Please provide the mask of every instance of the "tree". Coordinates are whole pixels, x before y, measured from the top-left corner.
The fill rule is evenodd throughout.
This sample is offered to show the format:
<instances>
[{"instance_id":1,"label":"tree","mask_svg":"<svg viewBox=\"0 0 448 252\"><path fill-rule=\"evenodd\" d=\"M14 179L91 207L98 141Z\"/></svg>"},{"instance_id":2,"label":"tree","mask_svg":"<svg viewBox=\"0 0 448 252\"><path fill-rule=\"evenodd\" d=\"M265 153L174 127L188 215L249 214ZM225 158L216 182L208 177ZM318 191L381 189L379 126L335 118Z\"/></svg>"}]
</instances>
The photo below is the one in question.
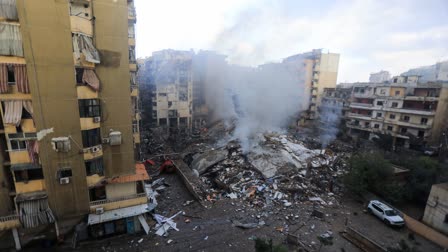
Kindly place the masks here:
<instances>
[{"instance_id":1,"label":"tree","mask_svg":"<svg viewBox=\"0 0 448 252\"><path fill-rule=\"evenodd\" d=\"M403 190L393 182L394 175L392 166L390 162L384 159L382 155L378 153L366 153L359 153L352 156L349 161L350 169L344 178L344 182L348 189L354 193L360 195L362 195L368 191L374 192L382 196L387 200L392 202L396 202L401 200L403 194Z\"/></svg>"}]
</instances>

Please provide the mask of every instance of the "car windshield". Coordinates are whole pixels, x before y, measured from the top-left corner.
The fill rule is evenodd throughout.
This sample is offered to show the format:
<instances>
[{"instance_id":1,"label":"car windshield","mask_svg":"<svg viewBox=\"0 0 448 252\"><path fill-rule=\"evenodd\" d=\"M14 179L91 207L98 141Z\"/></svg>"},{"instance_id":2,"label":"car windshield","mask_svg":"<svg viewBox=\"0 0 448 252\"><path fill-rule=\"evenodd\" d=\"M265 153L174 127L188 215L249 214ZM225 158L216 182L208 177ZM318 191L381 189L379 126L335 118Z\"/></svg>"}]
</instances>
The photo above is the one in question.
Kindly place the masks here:
<instances>
[{"instance_id":1,"label":"car windshield","mask_svg":"<svg viewBox=\"0 0 448 252\"><path fill-rule=\"evenodd\" d=\"M397 214L397 212L393 210L386 210L385 213L387 216L396 216Z\"/></svg>"}]
</instances>

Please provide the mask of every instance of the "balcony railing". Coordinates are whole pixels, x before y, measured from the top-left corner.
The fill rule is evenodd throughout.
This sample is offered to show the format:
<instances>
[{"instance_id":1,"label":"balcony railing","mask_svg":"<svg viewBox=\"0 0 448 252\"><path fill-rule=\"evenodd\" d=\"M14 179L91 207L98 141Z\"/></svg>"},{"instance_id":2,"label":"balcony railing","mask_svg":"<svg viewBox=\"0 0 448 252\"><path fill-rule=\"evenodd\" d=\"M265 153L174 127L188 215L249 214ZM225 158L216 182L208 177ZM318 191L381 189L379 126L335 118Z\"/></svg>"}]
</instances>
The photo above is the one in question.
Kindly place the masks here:
<instances>
[{"instance_id":1,"label":"balcony railing","mask_svg":"<svg viewBox=\"0 0 448 252\"><path fill-rule=\"evenodd\" d=\"M18 215L14 214L15 215L4 216L0 217L0 222L5 222L14 220L18 220L19 219Z\"/></svg>"},{"instance_id":2,"label":"balcony railing","mask_svg":"<svg viewBox=\"0 0 448 252\"><path fill-rule=\"evenodd\" d=\"M354 106L369 107L373 107L373 104L369 103L358 103L352 102L351 105Z\"/></svg>"},{"instance_id":3,"label":"balcony railing","mask_svg":"<svg viewBox=\"0 0 448 252\"><path fill-rule=\"evenodd\" d=\"M121 197L117 198L101 200L93 201L90 202L90 206L96 206L105 204L110 203L122 201L132 199L144 197L146 197L146 193L140 193L138 194L137 194L126 196Z\"/></svg>"},{"instance_id":4,"label":"balcony railing","mask_svg":"<svg viewBox=\"0 0 448 252\"><path fill-rule=\"evenodd\" d=\"M134 7L132 6L128 6L128 17L131 18L136 18L136 12Z\"/></svg>"}]
</instances>

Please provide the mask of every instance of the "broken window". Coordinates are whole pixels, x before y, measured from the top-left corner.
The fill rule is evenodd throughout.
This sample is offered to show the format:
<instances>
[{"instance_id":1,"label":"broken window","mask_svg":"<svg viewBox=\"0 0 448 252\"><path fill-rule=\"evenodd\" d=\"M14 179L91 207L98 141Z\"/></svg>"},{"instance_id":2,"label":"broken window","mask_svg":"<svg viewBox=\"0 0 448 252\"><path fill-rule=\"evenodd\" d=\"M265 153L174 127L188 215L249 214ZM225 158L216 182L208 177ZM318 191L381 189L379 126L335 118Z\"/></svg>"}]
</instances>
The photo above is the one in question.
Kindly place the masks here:
<instances>
[{"instance_id":1,"label":"broken window","mask_svg":"<svg viewBox=\"0 0 448 252\"><path fill-rule=\"evenodd\" d=\"M85 164L86 172L87 176L92 176L90 175L98 174L99 176L103 176L104 174L103 160L102 157L100 158L86 161Z\"/></svg>"},{"instance_id":2,"label":"broken window","mask_svg":"<svg viewBox=\"0 0 448 252\"><path fill-rule=\"evenodd\" d=\"M404 127L400 129L400 132L403 134L407 133L407 128L404 128Z\"/></svg>"},{"instance_id":3,"label":"broken window","mask_svg":"<svg viewBox=\"0 0 448 252\"><path fill-rule=\"evenodd\" d=\"M95 187L91 189L89 189L89 193L90 201L106 200L106 193L105 186L98 186L100 187Z\"/></svg>"},{"instance_id":4,"label":"broken window","mask_svg":"<svg viewBox=\"0 0 448 252\"><path fill-rule=\"evenodd\" d=\"M178 117L178 115L177 110L168 110L168 117L173 118L174 117Z\"/></svg>"},{"instance_id":5,"label":"broken window","mask_svg":"<svg viewBox=\"0 0 448 252\"><path fill-rule=\"evenodd\" d=\"M73 45L75 56L77 60L81 60L81 54L83 54L85 58L85 61L98 64L100 63L100 60L99 53L93 44L92 37L90 37L80 33L72 33Z\"/></svg>"},{"instance_id":6,"label":"broken window","mask_svg":"<svg viewBox=\"0 0 448 252\"><path fill-rule=\"evenodd\" d=\"M167 119L165 118L160 118L159 121L159 125L162 126L166 126L167 124Z\"/></svg>"},{"instance_id":7,"label":"broken window","mask_svg":"<svg viewBox=\"0 0 448 252\"><path fill-rule=\"evenodd\" d=\"M22 169L18 170L14 170L14 175L16 183L17 182L24 182L34 180L39 180L44 178L43 175L43 173L41 167L35 166L30 166L27 168L23 167Z\"/></svg>"},{"instance_id":8,"label":"broken window","mask_svg":"<svg viewBox=\"0 0 448 252\"><path fill-rule=\"evenodd\" d=\"M393 130L393 126L387 126L387 129L388 131L392 131Z\"/></svg>"},{"instance_id":9,"label":"broken window","mask_svg":"<svg viewBox=\"0 0 448 252\"><path fill-rule=\"evenodd\" d=\"M421 118L421 123L422 125L426 125L428 122L428 118Z\"/></svg>"},{"instance_id":10,"label":"broken window","mask_svg":"<svg viewBox=\"0 0 448 252\"><path fill-rule=\"evenodd\" d=\"M19 24L7 23L0 23L0 55L9 56L13 56L24 57L21 34L19 28Z\"/></svg>"},{"instance_id":11,"label":"broken window","mask_svg":"<svg viewBox=\"0 0 448 252\"><path fill-rule=\"evenodd\" d=\"M96 128L94 129L86 130L82 130L82 135L83 147L86 148L98 145L102 144L101 143L101 141L100 128Z\"/></svg>"},{"instance_id":12,"label":"broken window","mask_svg":"<svg viewBox=\"0 0 448 252\"><path fill-rule=\"evenodd\" d=\"M100 100L98 99L80 99L78 100L79 106L80 117L83 118L93 117L97 117L101 116Z\"/></svg>"},{"instance_id":13,"label":"broken window","mask_svg":"<svg viewBox=\"0 0 448 252\"><path fill-rule=\"evenodd\" d=\"M57 173L57 175L58 179L63 178L72 177L72 170L69 168L62 168L64 169L60 169Z\"/></svg>"}]
</instances>

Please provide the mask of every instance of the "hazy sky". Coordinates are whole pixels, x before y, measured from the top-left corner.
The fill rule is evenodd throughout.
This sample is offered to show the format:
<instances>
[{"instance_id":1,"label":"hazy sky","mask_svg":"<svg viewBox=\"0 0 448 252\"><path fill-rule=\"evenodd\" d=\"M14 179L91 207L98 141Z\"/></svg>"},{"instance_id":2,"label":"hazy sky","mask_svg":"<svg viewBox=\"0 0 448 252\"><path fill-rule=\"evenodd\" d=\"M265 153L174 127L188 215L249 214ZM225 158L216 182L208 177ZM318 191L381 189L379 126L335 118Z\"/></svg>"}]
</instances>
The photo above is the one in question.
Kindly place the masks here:
<instances>
[{"instance_id":1,"label":"hazy sky","mask_svg":"<svg viewBox=\"0 0 448 252\"><path fill-rule=\"evenodd\" d=\"M339 70L338 82L368 81L369 73L387 69L393 76L417 66L433 64L442 60L448 60L448 0L315 0L311 1L291 0L135 0L137 12L136 36L137 40L137 57L150 56L153 51L165 49L197 50L201 49L216 50L229 56L229 62L246 65L255 65L267 62L278 61L288 56L316 48L321 48L341 54Z\"/></svg>"}]
</instances>

